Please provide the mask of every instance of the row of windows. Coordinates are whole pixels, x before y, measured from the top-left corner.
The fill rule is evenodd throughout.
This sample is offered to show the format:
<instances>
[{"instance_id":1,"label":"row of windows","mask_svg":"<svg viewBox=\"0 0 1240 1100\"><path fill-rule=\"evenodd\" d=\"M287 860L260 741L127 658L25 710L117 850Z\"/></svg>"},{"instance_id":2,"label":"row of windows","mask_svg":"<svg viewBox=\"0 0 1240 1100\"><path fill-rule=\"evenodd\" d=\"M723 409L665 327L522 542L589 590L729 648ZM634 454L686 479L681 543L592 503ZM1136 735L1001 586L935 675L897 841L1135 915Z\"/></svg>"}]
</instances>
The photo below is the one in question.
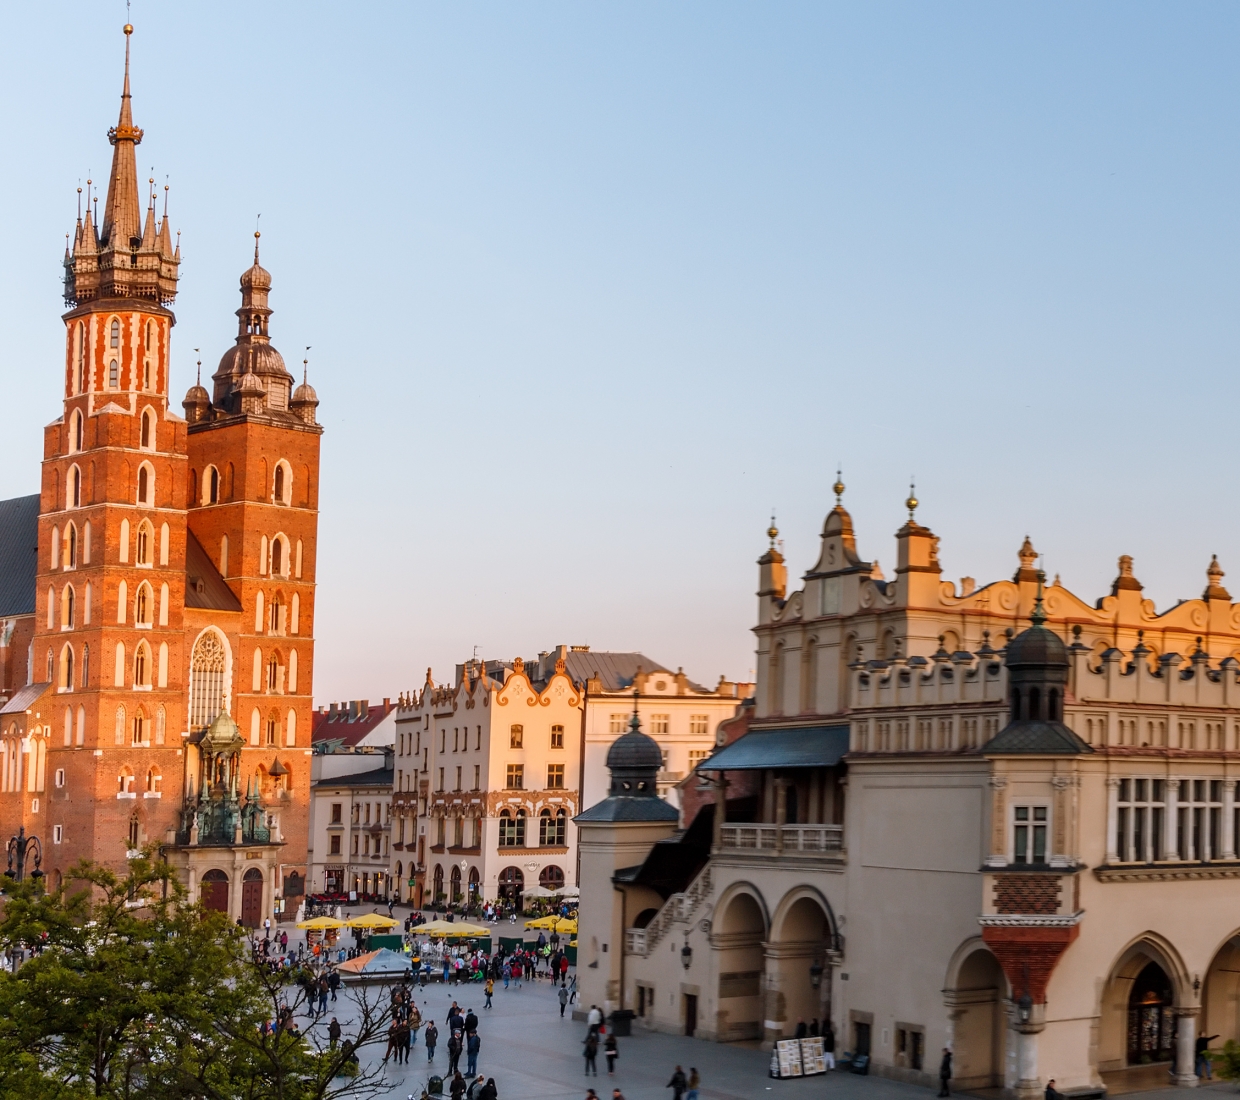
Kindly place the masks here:
<instances>
[{"instance_id":1,"label":"row of windows","mask_svg":"<svg viewBox=\"0 0 1240 1100\"><path fill-rule=\"evenodd\" d=\"M523 790L525 776L523 764L507 764L506 769L505 788L512 790ZM546 770L546 783L544 789L553 790L564 789L564 764L548 764ZM454 791L463 791L463 767L456 766ZM474 765L473 790L481 789L480 765ZM437 790L445 791L445 767L440 767L438 776L439 784ZM403 773L399 778L403 780Z\"/></svg>"},{"instance_id":2,"label":"row of windows","mask_svg":"<svg viewBox=\"0 0 1240 1100\"><path fill-rule=\"evenodd\" d=\"M294 648L288 652L287 658L278 650L270 652L265 663L262 647L255 647L253 659L252 688L253 693L284 694L296 694L298 689L298 654Z\"/></svg>"},{"instance_id":3,"label":"row of windows","mask_svg":"<svg viewBox=\"0 0 1240 1100\"><path fill-rule=\"evenodd\" d=\"M118 775L117 782L117 798L136 798L135 783L136 777L129 767L125 766ZM160 770L154 766L146 771L143 787L145 795L157 798L162 796L162 776Z\"/></svg>"},{"instance_id":4,"label":"row of windows","mask_svg":"<svg viewBox=\"0 0 1240 1100\"><path fill-rule=\"evenodd\" d=\"M519 808L514 815L509 810L505 809L499 813L499 847L524 847L526 843L526 826L527 816L525 810ZM567 843L566 838L567 815L564 809L558 809L553 816L550 810L544 808L539 814L539 846L563 846ZM441 831L443 819L440 819Z\"/></svg>"},{"instance_id":5,"label":"row of windows","mask_svg":"<svg viewBox=\"0 0 1240 1100\"><path fill-rule=\"evenodd\" d=\"M1088 743L1098 745L1111 744L1138 747L1176 748L1192 751L1221 751L1240 745L1240 722L1233 723L1231 745L1228 744L1227 724L1222 720L1147 718L1132 716L1117 716L1111 723L1106 715L1085 716L1082 735Z\"/></svg>"},{"instance_id":6,"label":"row of windows","mask_svg":"<svg viewBox=\"0 0 1240 1100\"><path fill-rule=\"evenodd\" d=\"M648 715L646 732L652 736L670 735L671 715L664 713ZM689 734L696 736L708 736L710 726L709 715L701 714L689 714ZM609 733L616 735L622 734L628 731L633 716L629 713L611 713L609 724Z\"/></svg>"},{"instance_id":7,"label":"row of windows","mask_svg":"<svg viewBox=\"0 0 1240 1100\"><path fill-rule=\"evenodd\" d=\"M1113 783L1115 796L1113 854L1120 862L1147 862L1174 859L1185 861L1208 861L1224 857L1223 830L1227 814L1231 814L1233 828L1231 846L1234 850L1240 816L1235 806L1234 789L1227 791L1221 779L1184 779L1126 778Z\"/></svg>"},{"instance_id":8,"label":"row of windows","mask_svg":"<svg viewBox=\"0 0 1240 1100\"><path fill-rule=\"evenodd\" d=\"M143 461L139 466L136 479L134 503L141 506L155 507L155 468L149 461ZM83 506L83 481L81 468L75 463L70 466L66 476L65 491L65 509L75 509Z\"/></svg>"},{"instance_id":9,"label":"row of windows","mask_svg":"<svg viewBox=\"0 0 1240 1100\"><path fill-rule=\"evenodd\" d=\"M278 593L268 601L261 590L256 593L254 627L255 633L267 633L278 636L295 635L299 634L300 606L300 597L298 593L293 593L290 601L286 603L282 593Z\"/></svg>"},{"instance_id":10,"label":"row of windows","mask_svg":"<svg viewBox=\"0 0 1240 1100\"><path fill-rule=\"evenodd\" d=\"M121 326L119 318L113 317L107 325L106 360L106 385L108 389L115 390L120 388ZM77 394L85 392L89 385L89 373L87 363L87 344L85 323L79 322L75 330L74 349L73 392ZM155 387L155 371L152 356L157 350L158 334L154 320L147 320L145 324L141 381L141 390L152 391Z\"/></svg>"},{"instance_id":11,"label":"row of windows","mask_svg":"<svg viewBox=\"0 0 1240 1100\"><path fill-rule=\"evenodd\" d=\"M44 791L47 745L46 738L33 736L29 742L29 751L23 751L16 724L11 724L7 738L0 742L0 791L7 792L20 791L24 787L29 792L40 792Z\"/></svg>"},{"instance_id":12,"label":"row of windows","mask_svg":"<svg viewBox=\"0 0 1240 1100\"><path fill-rule=\"evenodd\" d=\"M80 541L76 524L71 521L65 525L63 533L59 527L53 527L51 534L50 565L52 569L73 570L80 564L87 565L91 562L92 527L89 521L84 524ZM155 565L156 547L156 532L151 520L143 519L138 524L136 537L133 541L134 565L148 567ZM118 561L129 565L131 546L131 522L126 518L121 521L118 539ZM158 535L158 561L161 566L169 565L170 541L170 529L168 523L162 523Z\"/></svg>"},{"instance_id":13,"label":"row of windows","mask_svg":"<svg viewBox=\"0 0 1240 1100\"><path fill-rule=\"evenodd\" d=\"M265 535L261 537L259 551L259 571L261 575L280 576L288 578L291 574L299 579L302 575L303 544L299 538L294 546L287 536L281 532L269 539Z\"/></svg>"},{"instance_id":14,"label":"row of windows","mask_svg":"<svg viewBox=\"0 0 1240 1100\"><path fill-rule=\"evenodd\" d=\"M157 447L158 433L156 411L149 405L140 413L139 446L142 450L155 451ZM85 418L82 410L74 410L70 415L68 438L68 453L73 454L85 450Z\"/></svg>"},{"instance_id":15,"label":"row of windows","mask_svg":"<svg viewBox=\"0 0 1240 1100\"><path fill-rule=\"evenodd\" d=\"M204 506L214 505L233 498L234 466L230 462L223 472L213 464L209 464L203 471L200 482L197 470L191 470L190 499ZM281 457L274 465L270 489L270 502L278 505L291 506L293 502L293 491L294 481L291 463Z\"/></svg>"}]
</instances>

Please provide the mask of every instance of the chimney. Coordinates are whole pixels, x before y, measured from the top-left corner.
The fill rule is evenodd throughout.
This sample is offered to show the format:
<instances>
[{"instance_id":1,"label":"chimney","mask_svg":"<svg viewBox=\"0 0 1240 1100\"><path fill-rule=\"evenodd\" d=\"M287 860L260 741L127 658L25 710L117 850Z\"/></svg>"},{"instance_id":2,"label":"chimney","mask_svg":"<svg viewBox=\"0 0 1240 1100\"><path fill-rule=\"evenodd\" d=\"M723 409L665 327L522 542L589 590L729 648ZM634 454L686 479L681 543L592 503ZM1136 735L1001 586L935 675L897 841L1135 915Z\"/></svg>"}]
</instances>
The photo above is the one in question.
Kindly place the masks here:
<instances>
[{"instance_id":1,"label":"chimney","mask_svg":"<svg viewBox=\"0 0 1240 1100\"><path fill-rule=\"evenodd\" d=\"M336 702L332 702L329 707L329 721L334 721L338 715L338 705Z\"/></svg>"},{"instance_id":2,"label":"chimney","mask_svg":"<svg viewBox=\"0 0 1240 1100\"><path fill-rule=\"evenodd\" d=\"M391 702L390 697L384 697L383 702L383 709L386 711L391 709Z\"/></svg>"},{"instance_id":3,"label":"chimney","mask_svg":"<svg viewBox=\"0 0 1240 1100\"><path fill-rule=\"evenodd\" d=\"M358 714L359 720L366 720L368 717L368 711L369 709L368 700L360 700L358 704L359 712Z\"/></svg>"}]
</instances>

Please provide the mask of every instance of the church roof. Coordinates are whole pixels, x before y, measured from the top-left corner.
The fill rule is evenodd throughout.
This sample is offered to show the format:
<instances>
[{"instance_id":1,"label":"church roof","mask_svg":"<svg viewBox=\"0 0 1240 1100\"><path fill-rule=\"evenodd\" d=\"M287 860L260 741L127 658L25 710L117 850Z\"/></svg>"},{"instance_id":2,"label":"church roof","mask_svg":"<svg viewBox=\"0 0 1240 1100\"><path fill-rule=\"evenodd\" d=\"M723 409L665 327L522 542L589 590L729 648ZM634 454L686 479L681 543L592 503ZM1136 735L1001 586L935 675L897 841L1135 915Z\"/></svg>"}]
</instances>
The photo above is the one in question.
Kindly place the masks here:
<instances>
[{"instance_id":1,"label":"church roof","mask_svg":"<svg viewBox=\"0 0 1240 1100\"><path fill-rule=\"evenodd\" d=\"M609 797L577 815L573 820L578 823L640 822L677 821L679 817L679 810L656 796L632 796L622 795Z\"/></svg>"},{"instance_id":2,"label":"church roof","mask_svg":"<svg viewBox=\"0 0 1240 1100\"><path fill-rule=\"evenodd\" d=\"M838 763L849 749L849 725L825 725L819 726L752 730L704 760L694 769L701 772L806 767L829 767Z\"/></svg>"},{"instance_id":3,"label":"church roof","mask_svg":"<svg viewBox=\"0 0 1240 1100\"><path fill-rule=\"evenodd\" d=\"M1031 719L1012 721L982 747L982 754L989 755L1025 754L1036 755L1092 754L1095 750L1061 722Z\"/></svg>"},{"instance_id":4,"label":"church roof","mask_svg":"<svg viewBox=\"0 0 1240 1100\"><path fill-rule=\"evenodd\" d=\"M22 713L29 709L51 686L50 682L44 682L27 685L17 690L12 697L0 709L0 715Z\"/></svg>"},{"instance_id":5,"label":"church roof","mask_svg":"<svg viewBox=\"0 0 1240 1100\"><path fill-rule=\"evenodd\" d=\"M613 652L570 649L564 658L567 674L577 682L583 682L596 675L601 682L604 691L617 692L631 689L637 672L675 674L673 670L639 652ZM689 687L696 692L706 693L711 690L690 682Z\"/></svg>"},{"instance_id":6,"label":"church roof","mask_svg":"<svg viewBox=\"0 0 1240 1100\"><path fill-rule=\"evenodd\" d=\"M0 616L12 616L34 614L35 608L38 543L38 523L40 496L36 494L0 501Z\"/></svg>"},{"instance_id":7,"label":"church roof","mask_svg":"<svg viewBox=\"0 0 1240 1100\"><path fill-rule=\"evenodd\" d=\"M205 550L192 532L187 529L185 607L190 608L234 612L242 611L241 602L218 571Z\"/></svg>"}]
</instances>

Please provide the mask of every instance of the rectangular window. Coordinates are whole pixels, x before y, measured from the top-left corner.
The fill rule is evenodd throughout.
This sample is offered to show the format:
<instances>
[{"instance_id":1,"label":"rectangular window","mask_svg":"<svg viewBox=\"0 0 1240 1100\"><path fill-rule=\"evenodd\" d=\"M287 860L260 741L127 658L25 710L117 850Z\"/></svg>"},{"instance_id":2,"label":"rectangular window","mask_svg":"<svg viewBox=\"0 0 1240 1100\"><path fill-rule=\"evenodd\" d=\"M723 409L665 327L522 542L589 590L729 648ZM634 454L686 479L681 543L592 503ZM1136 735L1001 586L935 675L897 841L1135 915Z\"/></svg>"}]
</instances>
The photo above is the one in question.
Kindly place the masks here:
<instances>
[{"instance_id":1,"label":"rectangular window","mask_svg":"<svg viewBox=\"0 0 1240 1100\"><path fill-rule=\"evenodd\" d=\"M523 764L508 764L506 770L506 789L523 789Z\"/></svg>"},{"instance_id":2,"label":"rectangular window","mask_svg":"<svg viewBox=\"0 0 1240 1100\"><path fill-rule=\"evenodd\" d=\"M359 842L359 837L355 834L352 839L352 853L354 856L358 856Z\"/></svg>"},{"instance_id":3,"label":"rectangular window","mask_svg":"<svg viewBox=\"0 0 1240 1100\"><path fill-rule=\"evenodd\" d=\"M650 731L651 735L666 735L669 733L670 721L670 715L666 714L652 714L650 717Z\"/></svg>"},{"instance_id":4,"label":"rectangular window","mask_svg":"<svg viewBox=\"0 0 1240 1100\"><path fill-rule=\"evenodd\" d=\"M510 728L510 748L523 748L523 725L514 724Z\"/></svg>"},{"instance_id":5,"label":"rectangular window","mask_svg":"<svg viewBox=\"0 0 1240 1100\"><path fill-rule=\"evenodd\" d=\"M700 736L709 734L709 716L700 714L692 714L689 720L690 734Z\"/></svg>"},{"instance_id":6,"label":"rectangular window","mask_svg":"<svg viewBox=\"0 0 1240 1100\"><path fill-rule=\"evenodd\" d=\"M610 715L609 732L614 735L622 734L626 732L628 724L628 714L616 714L614 713Z\"/></svg>"},{"instance_id":7,"label":"rectangular window","mask_svg":"<svg viewBox=\"0 0 1240 1100\"><path fill-rule=\"evenodd\" d=\"M546 788L552 790L563 789L564 783L564 764L550 764L547 768L547 779Z\"/></svg>"},{"instance_id":8,"label":"rectangular window","mask_svg":"<svg viewBox=\"0 0 1240 1100\"><path fill-rule=\"evenodd\" d=\"M453 751L456 752L459 750L459 728L454 728L454 747Z\"/></svg>"},{"instance_id":9,"label":"rectangular window","mask_svg":"<svg viewBox=\"0 0 1240 1100\"><path fill-rule=\"evenodd\" d=\"M336 803L331 805L331 824L342 824L342 804Z\"/></svg>"},{"instance_id":10,"label":"rectangular window","mask_svg":"<svg viewBox=\"0 0 1240 1100\"><path fill-rule=\"evenodd\" d=\"M442 792L445 788L444 783L445 770L443 766L438 769L438 790Z\"/></svg>"},{"instance_id":11,"label":"rectangular window","mask_svg":"<svg viewBox=\"0 0 1240 1100\"><path fill-rule=\"evenodd\" d=\"M707 750L689 750L689 767L690 771L694 770L709 754Z\"/></svg>"},{"instance_id":12,"label":"rectangular window","mask_svg":"<svg viewBox=\"0 0 1240 1100\"><path fill-rule=\"evenodd\" d=\"M562 749L564 746L564 727L561 725L552 725L551 730L550 748L555 749Z\"/></svg>"},{"instance_id":13,"label":"rectangular window","mask_svg":"<svg viewBox=\"0 0 1240 1100\"><path fill-rule=\"evenodd\" d=\"M330 855L341 855L341 836L337 834L330 837L329 850Z\"/></svg>"},{"instance_id":14,"label":"rectangular window","mask_svg":"<svg viewBox=\"0 0 1240 1100\"><path fill-rule=\"evenodd\" d=\"M65 770L62 768L55 771L55 786L62 789L65 785Z\"/></svg>"},{"instance_id":15,"label":"rectangular window","mask_svg":"<svg viewBox=\"0 0 1240 1100\"><path fill-rule=\"evenodd\" d=\"M1015 806L1014 811L1014 862L1018 864L1042 864L1046 862L1047 854L1047 836L1048 808L1044 806Z\"/></svg>"},{"instance_id":16,"label":"rectangular window","mask_svg":"<svg viewBox=\"0 0 1240 1100\"><path fill-rule=\"evenodd\" d=\"M454 822L454 846L458 848L463 847L464 821L462 817L457 817Z\"/></svg>"},{"instance_id":17,"label":"rectangular window","mask_svg":"<svg viewBox=\"0 0 1240 1100\"><path fill-rule=\"evenodd\" d=\"M474 765L474 773L473 790L478 791L480 788L480 765Z\"/></svg>"},{"instance_id":18,"label":"rectangular window","mask_svg":"<svg viewBox=\"0 0 1240 1100\"><path fill-rule=\"evenodd\" d=\"M53 828L53 843L58 844L62 843L63 837L63 825L55 825Z\"/></svg>"},{"instance_id":19,"label":"rectangular window","mask_svg":"<svg viewBox=\"0 0 1240 1100\"><path fill-rule=\"evenodd\" d=\"M459 792L462 788L462 766L456 766L456 783L455 790Z\"/></svg>"},{"instance_id":20,"label":"rectangular window","mask_svg":"<svg viewBox=\"0 0 1240 1100\"><path fill-rule=\"evenodd\" d=\"M476 742L475 749L480 751L481 745L481 727L480 725L476 727Z\"/></svg>"}]
</instances>

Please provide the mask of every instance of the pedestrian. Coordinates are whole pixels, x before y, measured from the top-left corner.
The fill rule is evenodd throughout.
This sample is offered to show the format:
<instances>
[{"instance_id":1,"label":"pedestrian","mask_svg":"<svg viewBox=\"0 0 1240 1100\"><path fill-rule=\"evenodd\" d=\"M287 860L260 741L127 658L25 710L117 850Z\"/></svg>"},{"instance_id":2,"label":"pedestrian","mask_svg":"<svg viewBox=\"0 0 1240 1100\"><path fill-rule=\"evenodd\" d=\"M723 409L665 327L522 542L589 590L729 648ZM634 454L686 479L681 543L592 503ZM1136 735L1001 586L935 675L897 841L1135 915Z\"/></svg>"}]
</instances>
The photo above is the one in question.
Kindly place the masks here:
<instances>
[{"instance_id":1,"label":"pedestrian","mask_svg":"<svg viewBox=\"0 0 1240 1100\"><path fill-rule=\"evenodd\" d=\"M563 1018L565 1013L565 1009L568 1002L568 993L566 987L561 985L558 991L558 997L560 1009L560 1017Z\"/></svg>"},{"instance_id":2,"label":"pedestrian","mask_svg":"<svg viewBox=\"0 0 1240 1100\"><path fill-rule=\"evenodd\" d=\"M337 1018L333 1017L329 1025L328 1032L331 1050L335 1048L341 1036L342 1030Z\"/></svg>"},{"instance_id":3,"label":"pedestrian","mask_svg":"<svg viewBox=\"0 0 1240 1100\"><path fill-rule=\"evenodd\" d=\"M596 1005L592 1005L587 1016L587 1022L590 1032L596 1036L602 1023L602 1014Z\"/></svg>"},{"instance_id":4,"label":"pedestrian","mask_svg":"<svg viewBox=\"0 0 1240 1100\"><path fill-rule=\"evenodd\" d=\"M383 1061L385 1064L393 1053L399 1051L399 1024L394 1021L389 1027L387 1034L387 1044ZM399 1054L397 1059L399 1062Z\"/></svg>"},{"instance_id":5,"label":"pedestrian","mask_svg":"<svg viewBox=\"0 0 1240 1100\"><path fill-rule=\"evenodd\" d=\"M412 1032L410 1019L407 1017L402 1020L399 1034L400 1044L398 1050L398 1062L407 1065L412 1043Z\"/></svg>"},{"instance_id":6,"label":"pedestrian","mask_svg":"<svg viewBox=\"0 0 1240 1100\"><path fill-rule=\"evenodd\" d=\"M479 1100L497 1100L497 1089L493 1077L487 1079L486 1083L479 1093Z\"/></svg>"},{"instance_id":7,"label":"pedestrian","mask_svg":"<svg viewBox=\"0 0 1240 1100\"><path fill-rule=\"evenodd\" d=\"M1065 1100L1064 1094L1055 1089L1055 1079L1049 1079L1046 1086L1044 1094L1045 1100Z\"/></svg>"},{"instance_id":8,"label":"pedestrian","mask_svg":"<svg viewBox=\"0 0 1240 1100\"><path fill-rule=\"evenodd\" d=\"M835 1042L835 1034L832 1026L829 1020L827 1020L823 1029L823 1039L824 1061L825 1065L828 1070L833 1070L835 1067L835 1058L834 1054Z\"/></svg>"},{"instance_id":9,"label":"pedestrian","mask_svg":"<svg viewBox=\"0 0 1240 1100\"><path fill-rule=\"evenodd\" d=\"M478 1018L472 1009L468 1009L464 1021L464 1030L467 1035L477 1031L478 1024Z\"/></svg>"},{"instance_id":10,"label":"pedestrian","mask_svg":"<svg viewBox=\"0 0 1240 1100\"><path fill-rule=\"evenodd\" d=\"M597 1033L592 1028L587 1034L584 1046L585 1070L586 1076L593 1070L594 1076L597 1076L596 1058L598 1047Z\"/></svg>"},{"instance_id":11,"label":"pedestrian","mask_svg":"<svg viewBox=\"0 0 1240 1100\"><path fill-rule=\"evenodd\" d=\"M612 1100L625 1100L624 1096L619 1088L614 1088L612 1095Z\"/></svg>"},{"instance_id":12,"label":"pedestrian","mask_svg":"<svg viewBox=\"0 0 1240 1100\"><path fill-rule=\"evenodd\" d=\"M492 978L487 977L484 990L485 994L485 1000L484 1009L492 1009L492 1000L494 989L494 983Z\"/></svg>"},{"instance_id":13,"label":"pedestrian","mask_svg":"<svg viewBox=\"0 0 1240 1100\"><path fill-rule=\"evenodd\" d=\"M463 1038L462 1033L459 1029L455 1029L451 1033L447 1048L449 1055L449 1073L456 1073L458 1070L460 1056L463 1050Z\"/></svg>"},{"instance_id":14,"label":"pedestrian","mask_svg":"<svg viewBox=\"0 0 1240 1100\"><path fill-rule=\"evenodd\" d=\"M470 1084L466 1094L466 1100L479 1100L480 1093L485 1084L485 1078L479 1074L474 1081Z\"/></svg>"},{"instance_id":15,"label":"pedestrian","mask_svg":"<svg viewBox=\"0 0 1240 1100\"><path fill-rule=\"evenodd\" d=\"M329 969L328 978L328 982L330 993L330 998L333 1003L337 1000L337 992L339 988L341 979L337 970L334 967Z\"/></svg>"},{"instance_id":16,"label":"pedestrian","mask_svg":"<svg viewBox=\"0 0 1240 1100\"><path fill-rule=\"evenodd\" d=\"M473 1077L477 1072L477 1061L480 1048L480 1038L476 1031L468 1034L466 1041L467 1065L467 1075Z\"/></svg>"},{"instance_id":17,"label":"pedestrian","mask_svg":"<svg viewBox=\"0 0 1240 1100\"><path fill-rule=\"evenodd\" d=\"M329 992L329 985L327 979L324 977L319 980L318 987L318 1010L317 1015L326 1014Z\"/></svg>"},{"instance_id":18,"label":"pedestrian","mask_svg":"<svg viewBox=\"0 0 1240 1100\"><path fill-rule=\"evenodd\" d=\"M952 1054L950 1049L945 1047L943 1053L939 1069L940 1088L938 1097L950 1097L949 1083L952 1076Z\"/></svg>"},{"instance_id":19,"label":"pedestrian","mask_svg":"<svg viewBox=\"0 0 1240 1100\"><path fill-rule=\"evenodd\" d=\"M511 966L507 963L505 963L502 973L505 991L509 988L509 985L512 974Z\"/></svg>"},{"instance_id":20,"label":"pedestrian","mask_svg":"<svg viewBox=\"0 0 1240 1100\"><path fill-rule=\"evenodd\" d=\"M608 1075L614 1075L615 1062L618 1055L618 1048L614 1029L606 1035L604 1046L604 1051L607 1061Z\"/></svg>"},{"instance_id":21,"label":"pedestrian","mask_svg":"<svg viewBox=\"0 0 1240 1100\"><path fill-rule=\"evenodd\" d=\"M424 1034L426 1047L428 1054L428 1062L433 1061L438 1037L438 1031L433 1020L431 1020L428 1025Z\"/></svg>"},{"instance_id":22,"label":"pedestrian","mask_svg":"<svg viewBox=\"0 0 1240 1100\"><path fill-rule=\"evenodd\" d=\"M794 1038L798 1040L804 1039L808 1037L808 1028L804 1019L799 1017L796 1026L794 1034Z\"/></svg>"},{"instance_id":23,"label":"pedestrian","mask_svg":"<svg viewBox=\"0 0 1240 1100\"><path fill-rule=\"evenodd\" d=\"M1207 1053L1210 1042L1218 1038L1218 1034L1209 1036L1199 1036L1195 1041L1195 1072L1198 1077L1212 1080L1212 1065Z\"/></svg>"},{"instance_id":24,"label":"pedestrian","mask_svg":"<svg viewBox=\"0 0 1240 1100\"><path fill-rule=\"evenodd\" d=\"M585 1100L598 1100L596 1092L593 1088L588 1088Z\"/></svg>"},{"instance_id":25,"label":"pedestrian","mask_svg":"<svg viewBox=\"0 0 1240 1100\"><path fill-rule=\"evenodd\" d=\"M687 1085L686 1100L698 1100L700 1081L700 1076L695 1066L691 1067L688 1078Z\"/></svg>"},{"instance_id":26,"label":"pedestrian","mask_svg":"<svg viewBox=\"0 0 1240 1100\"><path fill-rule=\"evenodd\" d=\"M450 1084L450 1092L451 1100L461 1100L466 1090L466 1084L460 1072L455 1072Z\"/></svg>"},{"instance_id":27,"label":"pedestrian","mask_svg":"<svg viewBox=\"0 0 1240 1100\"><path fill-rule=\"evenodd\" d=\"M685 1075L681 1066L677 1065L671 1078L666 1087L673 1089L673 1100L682 1100L685 1091L687 1086L687 1080Z\"/></svg>"}]
</instances>

